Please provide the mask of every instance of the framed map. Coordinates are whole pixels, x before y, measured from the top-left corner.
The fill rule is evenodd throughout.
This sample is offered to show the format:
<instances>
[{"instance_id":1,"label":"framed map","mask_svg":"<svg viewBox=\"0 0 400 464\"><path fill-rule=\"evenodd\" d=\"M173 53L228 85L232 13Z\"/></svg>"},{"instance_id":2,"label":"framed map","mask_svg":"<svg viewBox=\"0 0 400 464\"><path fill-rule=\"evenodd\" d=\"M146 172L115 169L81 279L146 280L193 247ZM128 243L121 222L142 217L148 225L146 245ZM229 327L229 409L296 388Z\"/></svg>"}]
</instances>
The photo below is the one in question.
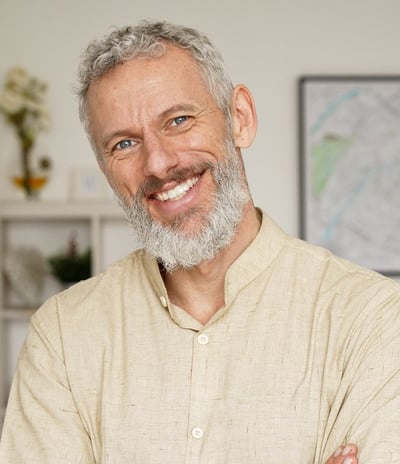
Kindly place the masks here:
<instances>
[{"instance_id":1,"label":"framed map","mask_svg":"<svg viewBox=\"0 0 400 464\"><path fill-rule=\"evenodd\" d=\"M326 247L337 255L386 275L400 275L400 76L339 76L310 76L299 79L300 134L301 236L309 242Z\"/></svg>"}]
</instances>

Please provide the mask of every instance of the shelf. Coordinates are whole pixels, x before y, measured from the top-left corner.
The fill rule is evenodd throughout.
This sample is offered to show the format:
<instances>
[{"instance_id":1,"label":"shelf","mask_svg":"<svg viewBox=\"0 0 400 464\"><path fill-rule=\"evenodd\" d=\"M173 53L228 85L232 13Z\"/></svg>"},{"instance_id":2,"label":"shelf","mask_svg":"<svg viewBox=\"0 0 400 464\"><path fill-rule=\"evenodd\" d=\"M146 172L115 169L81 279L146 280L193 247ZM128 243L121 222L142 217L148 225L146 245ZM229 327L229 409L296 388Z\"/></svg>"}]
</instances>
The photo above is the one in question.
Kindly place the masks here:
<instances>
[{"instance_id":1,"label":"shelf","mask_svg":"<svg viewBox=\"0 0 400 464\"><path fill-rule=\"evenodd\" d=\"M124 218L123 212L119 206L113 200L100 202L98 201L70 202L54 201L22 201L2 201L0 204L0 215L3 220L15 220L20 219L24 220L31 219L37 220L44 219L50 219L54 220L59 219L96 217L98 216L105 219L110 218L115 218L119 219Z\"/></svg>"},{"instance_id":2,"label":"shelf","mask_svg":"<svg viewBox=\"0 0 400 464\"><path fill-rule=\"evenodd\" d=\"M29 320L36 310L36 309L14 308L2 308L0 311L0 320L6 321L23 320Z\"/></svg>"},{"instance_id":3,"label":"shelf","mask_svg":"<svg viewBox=\"0 0 400 464\"><path fill-rule=\"evenodd\" d=\"M103 201L86 200L81 202L75 201L0 201L0 256L4 256L7 249L23 247L37 248L44 257L48 257L66 248L72 232L78 235L79 248L82 250L89 246L92 252L92 274L97 274L113 262L133 251L137 246L130 232L123 211L112 199ZM20 348L26 335L26 331L31 317L40 304L35 308L24 307L23 301L17 291L11 287L7 279L1 274L0 283L0 433L8 395L8 391ZM50 275L44 277L42 294L38 297L40 301L45 301L48 297L61 290L59 282Z\"/></svg>"}]
</instances>

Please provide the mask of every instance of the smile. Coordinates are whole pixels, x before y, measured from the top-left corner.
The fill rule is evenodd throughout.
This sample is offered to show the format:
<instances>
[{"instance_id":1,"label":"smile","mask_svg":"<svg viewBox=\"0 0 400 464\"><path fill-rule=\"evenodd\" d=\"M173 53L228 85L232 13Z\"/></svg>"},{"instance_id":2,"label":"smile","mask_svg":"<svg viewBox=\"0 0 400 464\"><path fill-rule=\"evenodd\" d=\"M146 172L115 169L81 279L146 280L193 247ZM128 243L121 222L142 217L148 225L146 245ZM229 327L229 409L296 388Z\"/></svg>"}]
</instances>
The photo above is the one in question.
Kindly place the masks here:
<instances>
[{"instance_id":1,"label":"smile","mask_svg":"<svg viewBox=\"0 0 400 464\"><path fill-rule=\"evenodd\" d=\"M201 176L197 175L179 184L173 188L167 191L159 193L155 193L154 196L157 200L162 201L176 201L180 199L197 183Z\"/></svg>"}]
</instances>

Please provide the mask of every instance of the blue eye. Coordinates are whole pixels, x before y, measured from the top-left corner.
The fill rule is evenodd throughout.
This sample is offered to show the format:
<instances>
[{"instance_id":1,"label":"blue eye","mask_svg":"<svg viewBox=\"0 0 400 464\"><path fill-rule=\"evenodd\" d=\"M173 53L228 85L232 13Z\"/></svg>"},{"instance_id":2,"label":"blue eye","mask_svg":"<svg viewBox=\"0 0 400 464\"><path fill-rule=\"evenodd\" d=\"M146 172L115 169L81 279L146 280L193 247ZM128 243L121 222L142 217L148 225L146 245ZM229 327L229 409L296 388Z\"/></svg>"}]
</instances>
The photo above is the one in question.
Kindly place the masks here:
<instances>
[{"instance_id":1,"label":"blue eye","mask_svg":"<svg viewBox=\"0 0 400 464\"><path fill-rule=\"evenodd\" d=\"M183 123L188 120L188 116L180 116L178 117L177 117L172 120L172 124L177 126L182 124Z\"/></svg>"},{"instance_id":2,"label":"blue eye","mask_svg":"<svg viewBox=\"0 0 400 464\"><path fill-rule=\"evenodd\" d=\"M121 150L132 147L133 145L133 141L129 139L125 139L127 140L121 140L123 141L119 142L115 145L116 149Z\"/></svg>"}]
</instances>

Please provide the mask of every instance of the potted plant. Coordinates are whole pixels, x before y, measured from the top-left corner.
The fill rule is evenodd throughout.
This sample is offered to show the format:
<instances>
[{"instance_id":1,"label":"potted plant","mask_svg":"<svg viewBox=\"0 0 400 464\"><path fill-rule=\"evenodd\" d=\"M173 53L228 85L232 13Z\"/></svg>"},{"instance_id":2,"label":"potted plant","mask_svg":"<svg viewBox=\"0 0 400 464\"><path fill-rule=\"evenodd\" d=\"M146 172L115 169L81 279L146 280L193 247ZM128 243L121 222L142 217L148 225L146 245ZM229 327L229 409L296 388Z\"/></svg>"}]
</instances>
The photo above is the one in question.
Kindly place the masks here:
<instances>
[{"instance_id":1,"label":"potted plant","mask_svg":"<svg viewBox=\"0 0 400 464\"><path fill-rule=\"evenodd\" d=\"M0 93L0 113L2 113L9 124L14 127L20 146L21 166L22 170L21 174L13 178L14 184L23 188L27 197L34 196L41 187L46 184L47 179L46 175L35 175L32 165L32 151L39 133L49 127L49 114L45 103L45 99L47 88L47 84L39 79L29 74L24 68L18 67L14 67L9 70L6 76L3 89ZM40 159L38 167L42 172L50 168L50 163L48 158Z\"/></svg>"},{"instance_id":2,"label":"potted plant","mask_svg":"<svg viewBox=\"0 0 400 464\"><path fill-rule=\"evenodd\" d=\"M74 233L71 237L66 251L52 256L48 259L52 273L58 280L64 284L69 285L76 282L87 279L91 276L91 252L89 248L81 253L78 250L75 234Z\"/></svg>"}]
</instances>

